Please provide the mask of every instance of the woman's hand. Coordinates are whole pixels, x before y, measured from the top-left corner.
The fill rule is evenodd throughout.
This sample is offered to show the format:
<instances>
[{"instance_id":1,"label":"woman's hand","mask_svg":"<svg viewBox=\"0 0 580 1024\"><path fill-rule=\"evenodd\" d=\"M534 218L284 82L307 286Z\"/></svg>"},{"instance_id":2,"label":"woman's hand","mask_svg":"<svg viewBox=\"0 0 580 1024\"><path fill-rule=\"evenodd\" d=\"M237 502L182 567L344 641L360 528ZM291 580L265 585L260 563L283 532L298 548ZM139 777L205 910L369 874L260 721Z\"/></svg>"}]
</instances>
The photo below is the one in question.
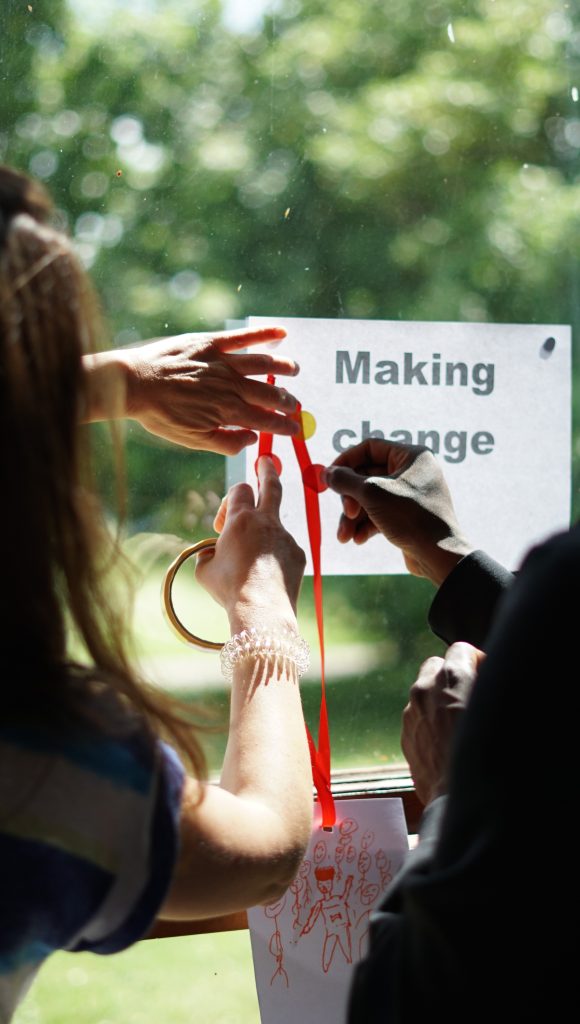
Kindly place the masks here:
<instances>
[{"instance_id":1,"label":"woman's hand","mask_svg":"<svg viewBox=\"0 0 580 1024\"><path fill-rule=\"evenodd\" d=\"M230 730L219 786L188 780L183 790L179 856L172 883L161 911L161 918L208 917L279 899L295 877L309 841L312 815L312 775L296 669L291 658L265 658L248 656L234 665L230 706ZM304 554L279 521L281 486L271 459L264 457L258 462L259 494L257 504L250 486L241 483L232 488L217 520L223 529L214 551L199 552L196 575L208 590L228 611L233 632L252 627L273 637L287 627L296 628L295 607L305 562Z\"/></svg>"},{"instance_id":2,"label":"woman's hand","mask_svg":"<svg viewBox=\"0 0 580 1024\"><path fill-rule=\"evenodd\" d=\"M233 455L257 440L257 430L289 436L299 431L299 425L289 417L296 409L296 399L284 389L251 379L250 375L295 375L300 368L291 358L263 353L239 353L240 348L284 339L286 332L280 328L261 328L206 334L186 334L141 345L85 357L84 361L87 377L87 421L125 416L136 420L151 433L185 447Z\"/></svg>"},{"instance_id":3,"label":"woman's hand","mask_svg":"<svg viewBox=\"0 0 580 1024\"><path fill-rule=\"evenodd\" d=\"M256 504L252 488L243 482L232 487L217 514L215 525L221 532L215 549L199 552L196 574L199 581L228 612L232 633L253 626L262 629L295 626L296 606L305 565L305 554L281 523L279 516L282 488L272 460L265 456L258 463L259 498Z\"/></svg>"}]
</instances>

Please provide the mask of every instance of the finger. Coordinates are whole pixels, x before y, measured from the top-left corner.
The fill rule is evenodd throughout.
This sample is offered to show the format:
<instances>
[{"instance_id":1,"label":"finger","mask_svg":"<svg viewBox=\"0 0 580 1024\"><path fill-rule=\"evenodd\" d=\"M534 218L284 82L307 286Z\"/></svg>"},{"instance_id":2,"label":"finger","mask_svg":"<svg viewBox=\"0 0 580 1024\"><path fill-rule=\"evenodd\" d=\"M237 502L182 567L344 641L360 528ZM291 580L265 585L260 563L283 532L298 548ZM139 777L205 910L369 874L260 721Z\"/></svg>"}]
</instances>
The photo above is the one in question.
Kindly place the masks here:
<instances>
[{"instance_id":1,"label":"finger","mask_svg":"<svg viewBox=\"0 0 580 1024\"><path fill-rule=\"evenodd\" d=\"M246 447L257 442L259 436L254 430L227 428L219 428L203 434L195 432L189 437L184 434L184 440L180 442L185 446L197 450L211 451L221 455L231 456L239 454Z\"/></svg>"},{"instance_id":2,"label":"finger","mask_svg":"<svg viewBox=\"0 0 580 1024\"><path fill-rule=\"evenodd\" d=\"M294 436L300 432L301 426L296 420L270 409L264 409L244 403L236 412L235 419L236 425L283 436Z\"/></svg>"},{"instance_id":3,"label":"finger","mask_svg":"<svg viewBox=\"0 0 580 1024\"><path fill-rule=\"evenodd\" d=\"M247 353L245 354L234 354L226 357L228 362L239 374L244 376L267 375L275 375L296 376L300 369L299 364L294 360L288 357L277 356L265 353Z\"/></svg>"},{"instance_id":4,"label":"finger","mask_svg":"<svg viewBox=\"0 0 580 1024\"><path fill-rule=\"evenodd\" d=\"M340 518L337 531L337 538L340 543L346 543L351 540L357 545L361 545L365 543L379 532L375 525L369 518L365 511L361 507L357 516L353 520L343 514Z\"/></svg>"},{"instance_id":5,"label":"finger","mask_svg":"<svg viewBox=\"0 0 580 1024\"><path fill-rule=\"evenodd\" d=\"M359 503L355 499L348 495L342 495L343 512L345 517L349 519L356 519L360 513L361 507Z\"/></svg>"},{"instance_id":6,"label":"finger","mask_svg":"<svg viewBox=\"0 0 580 1024\"><path fill-rule=\"evenodd\" d=\"M255 431L247 429L219 428L203 431L193 429L191 430L177 427L166 431L159 429L150 432L172 443L191 450L204 451L209 451L228 456L235 455L251 444L256 443L258 436Z\"/></svg>"},{"instance_id":7,"label":"finger","mask_svg":"<svg viewBox=\"0 0 580 1024\"><path fill-rule=\"evenodd\" d=\"M445 668L449 670L451 685L454 678L457 683L462 677L473 677L476 673L481 663L485 658L485 653L465 642L457 642L450 646L447 650L445 657Z\"/></svg>"},{"instance_id":8,"label":"finger","mask_svg":"<svg viewBox=\"0 0 580 1024\"><path fill-rule=\"evenodd\" d=\"M221 533L225 524L227 514L228 498L226 494L222 499L214 519L213 528L216 533Z\"/></svg>"},{"instance_id":9,"label":"finger","mask_svg":"<svg viewBox=\"0 0 580 1024\"><path fill-rule=\"evenodd\" d=\"M347 450L339 454L333 463L333 466L345 466L353 469L357 469L374 463L377 466L384 466L388 458L389 443L381 439L368 438L364 441L347 449Z\"/></svg>"},{"instance_id":10,"label":"finger","mask_svg":"<svg viewBox=\"0 0 580 1024\"><path fill-rule=\"evenodd\" d=\"M340 495L354 498L359 505L363 505L362 498L365 479L351 469L333 464L325 469L324 476L326 482L330 488Z\"/></svg>"},{"instance_id":11,"label":"finger","mask_svg":"<svg viewBox=\"0 0 580 1024\"><path fill-rule=\"evenodd\" d=\"M255 508L255 501L253 489L249 484L243 483L239 483L231 487L228 493L227 498L226 521L237 513L245 509L251 509Z\"/></svg>"},{"instance_id":12,"label":"finger","mask_svg":"<svg viewBox=\"0 0 580 1024\"><path fill-rule=\"evenodd\" d=\"M355 532L355 525L352 520L343 514L340 517L337 530L337 538L340 543L344 544L353 539Z\"/></svg>"},{"instance_id":13,"label":"finger","mask_svg":"<svg viewBox=\"0 0 580 1024\"><path fill-rule=\"evenodd\" d=\"M215 336L213 343L216 350L223 352L231 352L249 345L262 344L274 341L279 341L286 337L286 332L283 328L275 327L266 327L257 329L253 328L248 328L230 332L224 332Z\"/></svg>"},{"instance_id":14,"label":"finger","mask_svg":"<svg viewBox=\"0 0 580 1024\"><path fill-rule=\"evenodd\" d=\"M214 558L215 548L209 548L201 549L196 556L196 564L195 569L197 578L197 571L199 570L203 571L203 567Z\"/></svg>"},{"instance_id":15,"label":"finger","mask_svg":"<svg viewBox=\"0 0 580 1024\"><path fill-rule=\"evenodd\" d=\"M272 459L267 456L263 456L258 461L257 470L259 489L258 507L263 511L272 513L278 515L282 497L282 488L281 483Z\"/></svg>"},{"instance_id":16,"label":"finger","mask_svg":"<svg viewBox=\"0 0 580 1024\"><path fill-rule=\"evenodd\" d=\"M367 476L376 475L384 476L399 473L410 466L417 457L425 451L424 446L403 445L376 438L368 438L360 444L348 449L337 457L334 461L333 466L345 466Z\"/></svg>"},{"instance_id":17,"label":"finger","mask_svg":"<svg viewBox=\"0 0 580 1024\"><path fill-rule=\"evenodd\" d=\"M444 666L444 659L438 656L432 656L424 661L420 667L416 681L411 690L411 696L413 693L413 687L424 688L430 686L437 675Z\"/></svg>"},{"instance_id":18,"label":"finger","mask_svg":"<svg viewBox=\"0 0 580 1024\"><path fill-rule=\"evenodd\" d=\"M363 514L355 524L355 528L353 540L355 544L360 545L365 543L379 532L376 527L366 514Z\"/></svg>"},{"instance_id":19,"label":"finger","mask_svg":"<svg viewBox=\"0 0 580 1024\"><path fill-rule=\"evenodd\" d=\"M287 414L295 413L298 404L296 398L284 388L258 381L248 379L243 381L239 391L243 400L251 406L257 406L264 409L281 411Z\"/></svg>"}]
</instances>

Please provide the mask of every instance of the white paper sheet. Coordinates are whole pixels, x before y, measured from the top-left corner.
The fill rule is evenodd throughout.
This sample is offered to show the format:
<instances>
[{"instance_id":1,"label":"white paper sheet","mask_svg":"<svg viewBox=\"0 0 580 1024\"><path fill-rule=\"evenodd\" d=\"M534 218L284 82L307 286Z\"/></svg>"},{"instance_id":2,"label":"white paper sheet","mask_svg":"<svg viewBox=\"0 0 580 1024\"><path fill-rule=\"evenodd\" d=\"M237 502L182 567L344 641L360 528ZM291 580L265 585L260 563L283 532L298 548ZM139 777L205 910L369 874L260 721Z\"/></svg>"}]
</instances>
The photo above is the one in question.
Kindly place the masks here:
<instances>
[{"instance_id":1,"label":"white paper sheet","mask_svg":"<svg viewBox=\"0 0 580 1024\"><path fill-rule=\"evenodd\" d=\"M315 419L315 432L307 442L313 463L330 464L341 450L376 431L389 439L424 443L436 449L450 487L460 523L471 541L510 568L515 568L530 545L570 523L571 333L568 326L296 319L250 317L248 325L278 324L289 332L280 349L300 362L301 372L298 378L278 382L291 388ZM323 574L376 574L405 572L400 552L376 537L361 548L336 542L336 529L340 508L339 498L329 490L320 496L323 541L322 564ZM308 547L301 479L289 438L274 438L274 451L283 460L283 522L307 552ZM255 482L254 467L256 448L247 449L230 477Z\"/></svg>"},{"instance_id":2,"label":"white paper sheet","mask_svg":"<svg viewBox=\"0 0 580 1024\"><path fill-rule=\"evenodd\" d=\"M337 805L338 820L331 833L321 830L318 804L311 842L297 879L283 897L269 906L252 908L248 914L262 1024L291 1024L314 1021L318 1024L342 1024L345 1018L350 981L354 965L363 955L367 945L370 913L380 902L388 883L399 868L408 849L408 840L402 804L397 798L340 801Z\"/></svg>"}]
</instances>

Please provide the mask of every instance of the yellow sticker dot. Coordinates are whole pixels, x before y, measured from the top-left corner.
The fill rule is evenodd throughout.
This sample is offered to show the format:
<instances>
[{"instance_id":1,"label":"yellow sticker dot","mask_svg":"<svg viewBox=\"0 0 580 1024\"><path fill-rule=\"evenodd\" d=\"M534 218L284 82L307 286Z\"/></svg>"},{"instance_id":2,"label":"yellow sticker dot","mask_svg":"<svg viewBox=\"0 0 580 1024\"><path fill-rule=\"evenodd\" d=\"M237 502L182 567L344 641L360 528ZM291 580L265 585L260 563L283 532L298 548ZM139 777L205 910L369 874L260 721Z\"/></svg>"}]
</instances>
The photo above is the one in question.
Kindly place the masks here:
<instances>
[{"instance_id":1,"label":"yellow sticker dot","mask_svg":"<svg viewBox=\"0 0 580 1024\"><path fill-rule=\"evenodd\" d=\"M315 434L317 425L314 416L310 413L306 411L302 411L301 414L303 434L305 439L307 440Z\"/></svg>"}]
</instances>

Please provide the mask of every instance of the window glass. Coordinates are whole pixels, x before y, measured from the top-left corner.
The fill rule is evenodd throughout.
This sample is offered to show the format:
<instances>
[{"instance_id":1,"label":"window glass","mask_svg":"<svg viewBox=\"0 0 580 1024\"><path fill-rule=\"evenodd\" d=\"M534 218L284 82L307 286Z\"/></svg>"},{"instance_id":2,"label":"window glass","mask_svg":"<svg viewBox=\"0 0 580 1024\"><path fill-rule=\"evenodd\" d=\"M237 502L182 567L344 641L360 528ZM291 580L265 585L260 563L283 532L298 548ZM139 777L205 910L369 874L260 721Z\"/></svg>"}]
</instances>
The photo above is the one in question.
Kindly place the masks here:
<instances>
[{"instance_id":1,"label":"window glass","mask_svg":"<svg viewBox=\"0 0 580 1024\"><path fill-rule=\"evenodd\" d=\"M4 0L0 17L0 159L28 170L47 184L100 291L116 346L170 333L223 328L225 321L248 315L571 323L576 344L580 303L580 20L576 3L553 0L273 0ZM335 768L389 765L401 759L398 737L401 710L421 659L443 649L424 624L432 587L416 578L325 579L330 718ZM214 726L226 721L227 693L221 684L216 657L194 654L171 635L160 612L159 585L166 565L183 545L208 534L226 479L221 457L177 450L129 424L126 432L130 503L128 547L141 575L134 620L144 667L152 679L212 708ZM53 993L23 1006L19 1023L65 1021L63 1009L75 987L83 997L83 965L54 969ZM185 571L177 589L178 605L191 628L216 640L225 636L226 622ZM306 581L300 612L301 628L317 649L311 581ZM120 1018L116 1010L80 999L84 1024L108 1024ZM256 1021L256 1009L218 1009L213 1000L203 1020ZM315 670L304 686L305 710L314 730L320 693ZM111 473L107 444L96 430L99 471L106 497ZM580 449L577 388L574 406L575 515ZM224 741L223 729L207 736L211 765L217 766ZM126 1011L123 1021L165 1018L164 1008ZM206 953L216 966L222 953Z\"/></svg>"},{"instance_id":2,"label":"window glass","mask_svg":"<svg viewBox=\"0 0 580 1024\"><path fill-rule=\"evenodd\" d=\"M0 156L46 181L100 291L116 346L168 333L221 328L227 320L248 315L573 323L578 319L580 228L580 26L574 4L552 0L343 0L331 5L319 0L204 0L34 1L3 5ZM431 585L408 578L329 578L325 583L331 721L335 766L381 765L399 759L398 718L419 661L442 647L425 629ZM132 550L142 572L136 625L145 666L154 679L197 697L209 683L211 703L226 709L215 656L198 659L168 633L159 611L158 592L163 569L180 545L208 534L225 481L223 458L173 449L130 423L126 432ZM224 636L225 623L190 581L185 603L191 628ZM300 626L316 646L310 582L306 582ZM305 708L313 726L318 702L317 665L304 688ZM104 482L111 473L103 444L100 461Z\"/></svg>"}]
</instances>

